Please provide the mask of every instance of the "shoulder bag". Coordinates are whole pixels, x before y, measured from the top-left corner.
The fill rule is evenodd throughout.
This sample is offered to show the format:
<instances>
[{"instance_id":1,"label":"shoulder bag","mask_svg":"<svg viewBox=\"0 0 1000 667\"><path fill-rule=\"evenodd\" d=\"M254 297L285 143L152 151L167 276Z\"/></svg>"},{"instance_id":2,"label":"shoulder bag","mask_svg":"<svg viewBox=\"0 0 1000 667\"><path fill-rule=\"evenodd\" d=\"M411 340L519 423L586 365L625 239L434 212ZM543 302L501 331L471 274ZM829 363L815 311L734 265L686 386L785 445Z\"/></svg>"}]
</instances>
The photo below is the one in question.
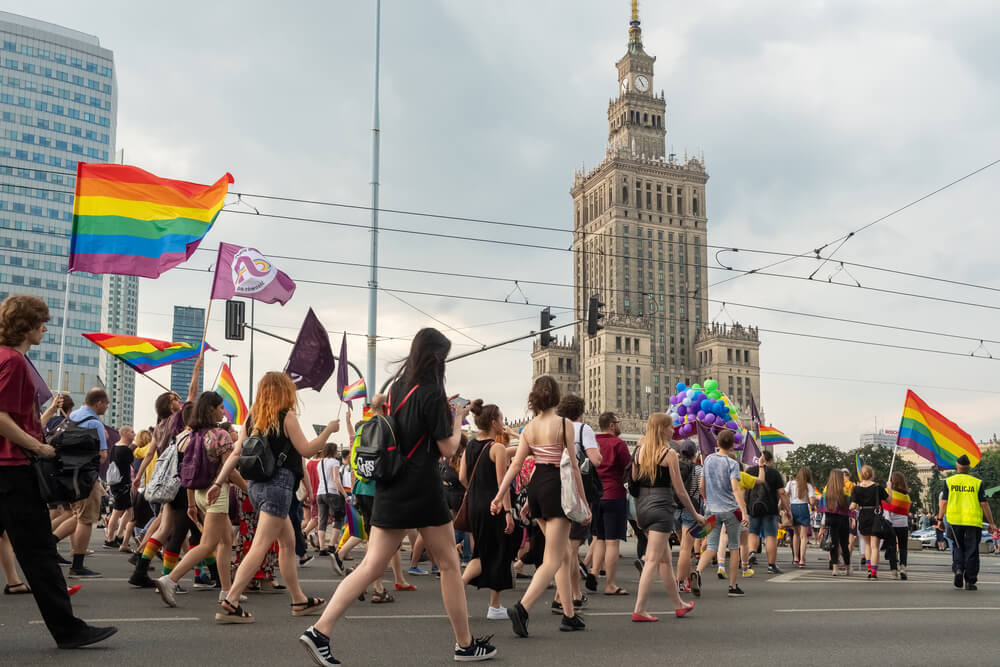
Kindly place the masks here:
<instances>
[{"instance_id":1,"label":"shoulder bag","mask_svg":"<svg viewBox=\"0 0 1000 667\"><path fill-rule=\"evenodd\" d=\"M562 438L564 447L562 452L560 464L561 500L562 509L568 519L573 522L582 523L590 518L590 508L586 501L586 497L581 495L577 486L577 478L569 450L565 445L565 419L563 419L560 437Z\"/></svg>"},{"instance_id":2,"label":"shoulder bag","mask_svg":"<svg viewBox=\"0 0 1000 667\"><path fill-rule=\"evenodd\" d=\"M477 469L484 456L492 447L493 441L490 441L488 446L484 446L477 459L469 479L469 483L463 496L461 505L453 521L455 530L463 531L467 531L471 530L471 523L468 516L468 495L474 481Z\"/></svg>"}]
</instances>

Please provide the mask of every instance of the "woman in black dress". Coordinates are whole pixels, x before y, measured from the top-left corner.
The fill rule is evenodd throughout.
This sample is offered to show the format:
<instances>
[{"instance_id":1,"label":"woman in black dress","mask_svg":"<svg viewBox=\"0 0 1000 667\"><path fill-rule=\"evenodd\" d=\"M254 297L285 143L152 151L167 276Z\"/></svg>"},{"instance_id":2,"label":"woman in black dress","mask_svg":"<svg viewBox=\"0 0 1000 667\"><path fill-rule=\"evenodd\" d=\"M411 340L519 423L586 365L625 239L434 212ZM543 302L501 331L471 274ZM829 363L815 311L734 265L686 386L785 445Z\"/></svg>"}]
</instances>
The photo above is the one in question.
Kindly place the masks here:
<instances>
[{"instance_id":1,"label":"woman in black dress","mask_svg":"<svg viewBox=\"0 0 1000 667\"><path fill-rule=\"evenodd\" d=\"M881 501L888 499L888 494L882 486L875 483L873 467L867 465L863 465L860 472L860 481L853 489L850 498L850 510L858 510L858 530L863 537L868 557L869 579L877 579L880 536L875 534L873 525L876 507L881 507Z\"/></svg>"},{"instance_id":2,"label":"woman in black dress","mask_svg":"<svg viewBox=\"0 0 1000 667\"><path fill-rule=\"evenodd\" d=\"M502 514L492 515L490 505L508 468L508 459L505 445L497 441L497 437L505 432L503 416L498 406L492 404L484 405L480 398L470 405L478 431L476 439L470 440L461 463L459 478L468 489L466 503L473 541L472 557L463 574L463 583L490 589L490 599L487 620L507 620L507 611L500 603L500 591L513 589L512 564L517 545L512 536L514 526L509 492L504 497Z\"/></svg>"},{"instance_id":3,"label":"woman in black dress","mask_svg":"<svg viewBox=\"0 0 1000 667\"><path fill-rule=\"evenodd\" d=\"M474 639L470 632L466 600L454 538L454 530L438 465L441 456L450 457L458 450L463 419L468 413L468 406L451 408L444 387L445 361L451 346L450 341L436 329L424 328L415 335L409 353L387 394L386 412L395 419L397 443L412 454L404 471L391 482L376 481L367 554L359 566L340 583L320 619L302 634L300 640L317 665L340 664L331 656L329 635L350 606L385 570L409 529L416 527L440 572L442 598L455 635L455 660L460 661L485 660L494 657L497 650L484 639Z\"/></svg>"}]
</instances>

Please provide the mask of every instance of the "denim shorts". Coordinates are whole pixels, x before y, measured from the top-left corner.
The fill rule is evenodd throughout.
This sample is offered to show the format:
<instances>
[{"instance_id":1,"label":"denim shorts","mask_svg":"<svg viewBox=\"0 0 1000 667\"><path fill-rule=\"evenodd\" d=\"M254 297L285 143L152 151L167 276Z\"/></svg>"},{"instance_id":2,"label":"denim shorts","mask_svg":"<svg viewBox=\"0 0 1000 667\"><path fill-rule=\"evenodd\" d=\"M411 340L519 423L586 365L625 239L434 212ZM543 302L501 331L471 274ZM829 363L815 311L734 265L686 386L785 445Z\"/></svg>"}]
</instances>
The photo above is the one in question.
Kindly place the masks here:
<instances>
[{"instance_id":1,"label":"denim shorts","mask_svg":"<svg viewBox=\"0 0 1000 667\"><path fill-rule=\"evenodd\" d=\"M271 479L265 482L249 482L249 497L255 509L259 512L264 512L283 520L288 516L297 480L292 472L286 468L279 468Z\"/></svg>"},{"instance_id":2,"label":"denim shorts","mask_svg":"<svg viewBox=\"0 0 1000 667\"><path fill-rule=\"evenodd\" d=\"M792 503L791 506L793 522L797 526L810 526L810 518L809 503Z\"/></svg>"},{"instance_id":3,"label":"denim shorts","mask_svg":"<svg viewBox=\"0 0 1000 667\"><path fill-rule=\"evenodd\" d=\"M718 552L722 526L726 526L728 550L739 549L739 541L741 529L741 523L736 517L733 511L712 512L716 519L716 525L708 535L706 549Z\"/></svg>"},{"instance_id":4,"label":"denim shorts","mask_svg":"<svg viewBox=\"0 0 1000 667\"><path fill-rule=\"evenodd\" d=\"M679 510L677 517L677 522L687 531L697 524L693 516L685 507Z\"/></svg>"},{"instance_id":5,"label":"denim shorts","mask_svg":"<svg viewBox=\"0 0 1000 667\"><path fill-rule=\"evenodd\" d=\"M768 515L761 517L751 517L749 520L749 531L751 535L757 535L763 539L770 537L777 537L779 521L778 515Z\"/></svg>"}]
</instances>

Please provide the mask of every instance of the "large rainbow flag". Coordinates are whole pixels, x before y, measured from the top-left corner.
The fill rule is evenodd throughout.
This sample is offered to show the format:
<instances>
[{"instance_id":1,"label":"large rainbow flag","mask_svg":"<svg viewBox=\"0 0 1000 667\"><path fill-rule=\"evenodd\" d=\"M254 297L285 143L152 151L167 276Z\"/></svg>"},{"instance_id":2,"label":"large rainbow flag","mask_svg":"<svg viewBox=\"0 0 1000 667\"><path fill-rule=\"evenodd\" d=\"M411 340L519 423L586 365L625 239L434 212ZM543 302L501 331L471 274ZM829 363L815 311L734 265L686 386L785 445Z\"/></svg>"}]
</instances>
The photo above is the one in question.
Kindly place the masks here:
<instances>
[{"instance_id":1,"label":"large rainbow flag","mask_svg":"<svg viewBox=\"0 0 1000 667\"><path fill-rule=\"evenodd\" d=\"M760 435L760 444L764 446L770 446L782 444L793 444L795 443L781 431L771 426L759 425Z\"/></svg>"},{"instance_id":2,"label":"large rainbow flag","mask_svg":"<svg viewBox=\"0 0 1000 667\"><path fill-rule=\"evenodd\" d=\"M196 344L181 342L168 342L155 339L105 333L85 333L81 335L100 347L138 372L142 373L178 362L195 358L199 355L200 347ZM215 349L206 343L205 350Z\"/></svg>"},{"instance_id":3,"label":"large rainbow flag","mask_svg":"<svg viewBox=\"0 0 1000 667\"><path fill-rule=\"evenodd\" d=\"M967 455L973 468L981 461L980 449L970 435L942 415L931 408L911 390L908 389L897 440L899 446L906 447L934 464L941 469L955 469L956 459L963 455Z\"/></svg>"},{"instance_id":4,"label":"large rainbow flag","mask_svg":"<svg viewBox=\"0 0 1000 667\"><path fill-rule=\"evenodd\" d=\"M78 163L68 270L103 274L107 273L154 278L187 260L210 229L223 205L233 178L228 172L211 186L161 178L136 167L124 165Z\"/></svg>"},{"instance_id":5,"label":"large rainbow flag","mask_svg":"<svg viewBox=\"0 0 1000 667\"><path fill-rule=\"evenodd\" d=\"M248 412L247 406L240 392L236 381L228 365L223 363L215 386L214 391L220 395L223 401L223 405L229 421L234 424L241 425L245 422Z\"/></svg>"}]
</instances>

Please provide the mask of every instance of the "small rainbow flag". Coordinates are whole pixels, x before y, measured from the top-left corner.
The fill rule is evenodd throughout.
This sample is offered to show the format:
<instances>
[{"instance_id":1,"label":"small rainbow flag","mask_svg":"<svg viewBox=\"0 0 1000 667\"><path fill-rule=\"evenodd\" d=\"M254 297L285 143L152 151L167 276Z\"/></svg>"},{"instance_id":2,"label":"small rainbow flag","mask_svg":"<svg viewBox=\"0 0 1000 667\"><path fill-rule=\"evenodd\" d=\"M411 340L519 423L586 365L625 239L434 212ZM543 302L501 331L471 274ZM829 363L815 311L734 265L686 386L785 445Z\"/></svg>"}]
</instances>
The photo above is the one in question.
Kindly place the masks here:
<instances>
[{"instance_id":1,"label":"small rainbow flag","mask_svg":"<svg viewBox=\"0 0 1000 667\"><path fill-rule=\"evenodd\" d=\"M856 455L856 470L859 482L861 479L861 470L863 466L863 462L861 458L859 452Z\"/></svg>"},{"instance_id":2,"label":"small rainbow flag","mask_svg":"<svg viewBox=\"0 0 1000 667\"><path fill-rule=\"evenodd\" d=\"M911 390L908 389L897 441L897 445L909 448L920 456L935 464L939 469L955 469L956 459L965 454L969 459L972 468L977 466L981 459L981 451L971 436L954 423L932 409Z\"/></svg>"},{"instance_id":3,"label":"small rainbow flag","mask_svg":"<svg viewBox=\"0 0 1000 667\"><path fill-rule=\"evenodd\" d=\"M363 519L354 507L352 503L348 502L344 504L346 509L345 525L345 529L350 536L363 540L367 540L367 532Z\"/></svg>"},{"instance_id":4,"label":"small rainbow flag","mask_svg":"<svg viewBox=\"0 0 1000 667\"><path fill-rule=\"evenodd\" d=\"M911 499L907 494L898 492L890 489L890 497L888 501L882 501L882 508L886 511L899 515L908 516L911 504Z\"/></svg>"},{"instance_id":5,"label":"small rainbow flag","mask_svg":"<svg viewBox=\"0 0 1000 667\"><path fill-rule=\"evenodd\" d=\"M222 208L233 177L227 173L210 186L161 178L133 166L109 164L77 164L77 174L69 257L69 271L83 271L99 274L106 273L154 278L189 259L211 227Z\"/></svg>"},{"instance_id":6,"label":"small rainbow flag","mask_svg":"<svg viewBox=\"0 0 1000 667\"><path fill-rule=\"evenodd\" d=\"M248 413L248 408L240 392L236 381L228 365L223 362L214 390L221 396L227 417L231 423L238 425L244 424Z\"/></svg>"},{"instance_id":7,"label":"small rainbow flag","mask_svg":"<svg viewBox=\"0 0 1000 667\"><path fill-rule=\"evenodd\" d=\"M365 399L367 395L366 386L364 378L362 378L357 381L344 387L342 394L342 402L349 402L354 400Z\"/></svg>"},{"instance_id":8,"label":"small rainbow flag","mask_svg":"<svg viewBox=\"0 0 1000 667\"><path fill-rule=\"evenodd\" d=\"M696 525L691 528L690 532L693 538L700 539L707 537L715 527L717 519L715 514L709 516L704 524L700 526Z\"/></svg>"},{"instance_id":9,"label":"small rainbow flag","mask_svg":"<svg viewBox=\"0 0 1000 667\"><path fill-rule=\"evenodd\" d=\"M83 333L83 337L97 345L138 372L142 373L178 362L196 358L199 354L201 348L195 344L183 342L168 342L155 339L104 333ZM215 349L206 343L205 350Z\"/></svg>"},{"instance_id":10,"label":"small rainbow flag","mask_svg":"<svg viewBox=\"0 0 1000 667\"><path fill-rule=\"evenodd\" d=\"M759 428L760 430L760 444L764 446L770 446L784 444L795 444L790 438L781 431L774 427L761 424Z\"/></svg>"},{"instance_id":11,"label":"small rainbow flag","mask_svg":"<svg viewBox=\"0 0 1000 667\"><path fill-rule=\"evenodd\" d=\"M362 421L365 422L370 420L374 415L374 414L369 406L364 406L363 409Z\"/></svg>"}]
</instances>

